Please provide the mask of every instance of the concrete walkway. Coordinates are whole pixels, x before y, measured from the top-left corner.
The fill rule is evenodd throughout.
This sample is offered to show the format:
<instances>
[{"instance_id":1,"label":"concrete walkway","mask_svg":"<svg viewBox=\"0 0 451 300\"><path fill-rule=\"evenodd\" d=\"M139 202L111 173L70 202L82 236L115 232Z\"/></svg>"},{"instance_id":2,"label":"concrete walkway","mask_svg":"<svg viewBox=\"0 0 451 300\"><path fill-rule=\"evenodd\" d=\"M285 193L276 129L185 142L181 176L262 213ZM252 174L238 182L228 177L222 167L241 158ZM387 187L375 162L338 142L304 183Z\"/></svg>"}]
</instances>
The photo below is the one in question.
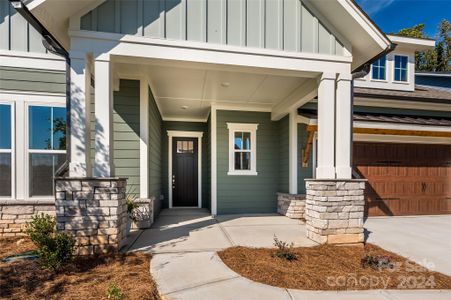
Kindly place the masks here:
<instances>
[{"instance_id":1,"label":"concrete walkway","mask_svg":"<svg viewBox=\"0 0 451 300\"><path fill-rule=\"evenodd\" d=\"M234 300L243 299L247 300L286 299L290 300L305 299L389 299L393 300L400 299L414 300L419 299L451 299L451 291L392 291L388 290L331 292L324 292L293 290L274 287L254 282L242 277L228 268L217 255L216 251L235 245L262 247L272 247L274 234L283 241L293 241L296 246L314 246L313 242L305 238L305 226L301 225L298 221L275 215L245 216L224 216L213 218L204 210L164 210L151 229L140 232L135 237L135 241L128 251L147 251L153 253L150 271L157 283L159 291L165 299L192 300L215 299Z\"/></svg>"}]
</instances>

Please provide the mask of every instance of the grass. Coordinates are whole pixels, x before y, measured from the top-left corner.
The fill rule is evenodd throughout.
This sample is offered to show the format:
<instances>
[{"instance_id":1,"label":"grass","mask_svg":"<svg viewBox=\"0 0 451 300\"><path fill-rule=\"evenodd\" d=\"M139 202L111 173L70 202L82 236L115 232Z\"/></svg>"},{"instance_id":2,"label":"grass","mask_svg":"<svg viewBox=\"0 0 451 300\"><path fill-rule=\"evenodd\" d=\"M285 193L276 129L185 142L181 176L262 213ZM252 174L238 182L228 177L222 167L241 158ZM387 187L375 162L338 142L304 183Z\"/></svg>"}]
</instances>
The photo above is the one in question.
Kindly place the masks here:
<instances>
[{"instance_id":1,"label":"grass","mask_svg":"<svg viewBox=\"0 0 451 300\"><path fill-rule=\"evenodd\" d=\"M243 276L254 281L278 287L285 288L311 290L347 290L386 289L451 289L451 277L440 273L431 271L412 262L403 257L368 243L365 247L323 245L314 247L296 248L291 249L298 259L291 261L275 256L276 249L237 247L228 248L218 253L225 264L234 271ZM395 268L380 269L362 266L362 259L367 255L389 257Z\"/></svg>"},{"instance_id":2,"label":"grass","mask_svg":"<svg viewBox=\"0 0 451 300\"><path fill-rule=\"evenodd\" d=\"M105 256L85 257L77 257L73 263L61 272L55 273L40 268L35 261L22 260L9 263L0 263L0 299L59 299L63 300L70 299L107 299L107 291L113 285L117 286L124 295L123 299L139 299L160 300L156 285L150 274L150 255L138 254L118 254ZM0 259L25 251L34 249L33 244L27 238L0 238Z\"/></svg>"}]
</instances>

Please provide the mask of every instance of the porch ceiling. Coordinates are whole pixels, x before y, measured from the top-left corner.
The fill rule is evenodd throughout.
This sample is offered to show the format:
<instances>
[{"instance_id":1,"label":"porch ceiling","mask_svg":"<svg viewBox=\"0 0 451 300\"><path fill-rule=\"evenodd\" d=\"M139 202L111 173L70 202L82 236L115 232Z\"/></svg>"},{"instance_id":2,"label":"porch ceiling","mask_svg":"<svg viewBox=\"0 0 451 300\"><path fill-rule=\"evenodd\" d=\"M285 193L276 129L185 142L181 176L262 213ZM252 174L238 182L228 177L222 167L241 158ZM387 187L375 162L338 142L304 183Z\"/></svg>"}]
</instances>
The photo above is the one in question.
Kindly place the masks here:
<instances>
[{"instance_id":1,"label":"porch ceiling","mask_svg":"<svg viewBox=\"0 0 451 300\"><path fill-rule=\"evenodd\" d=\"M287 98L309 79L314 78L318 74L303 74L303 76L289 76L257 71L229 69L225 67L221 68L212 68L208 66L197 66L193 67L168 65L145 65L116 63L114 68L120 78L132 78L138 76L147 76L150 85L163 119L168 120L176 119L199 120L206 120L213 104L227 107L250 108L270 112L273 107Z\"/></svg>"}]
</instances>

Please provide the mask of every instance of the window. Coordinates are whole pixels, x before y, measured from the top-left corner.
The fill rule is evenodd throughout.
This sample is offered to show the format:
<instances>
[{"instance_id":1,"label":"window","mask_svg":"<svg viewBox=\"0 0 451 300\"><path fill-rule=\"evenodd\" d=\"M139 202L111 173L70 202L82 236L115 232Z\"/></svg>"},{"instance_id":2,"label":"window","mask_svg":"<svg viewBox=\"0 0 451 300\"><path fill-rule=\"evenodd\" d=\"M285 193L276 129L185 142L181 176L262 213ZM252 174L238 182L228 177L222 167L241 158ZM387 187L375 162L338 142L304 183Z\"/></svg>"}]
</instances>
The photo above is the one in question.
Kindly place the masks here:
<instances>
[{"instance_id":1,"label":"window","mask_svg":"<svg viewBox=\"0 0 451 300\"><path fill-rule=\"evenodd\" d=\"M373 63L372 68L372 79L379 80L386 80L386 56L384 56L380 58L375 62Z\"/></svg>"},{"instance_id":2,"label":"window","mask_svg":"<svg viewBox=\"0 0 451 300\"><path fill-rule=\"evenodd\" d=\"M29 106L29 113L29 190L30 196L49 196L53 195L54 186L53 180L55 171L64 163L66 156L66 109L61 107L39 106Z\"/></svg>"},{"instance_id":3,"label":"window","mask_svg":"<svg viewBox=\"0 0 451 300\"><path fill-rule=\"evenodd\" d=\"M13 155L12 150L12 106L8 104L0 104L0 197L12 197L12 184L13 170L12 165L13 161L12 156Z\"/></svg>"},{"instance_id":4,"label":"window","mask_svg":"<svg viewBox=\"0 0 451 300\"><path fill-rule=\"evenodd\" d=\"M192 141L177 141L177 153L190 153L190 154L194 153L194 142Z\"/></svg>"},{"instance_id":5,"label":"window","mask_svg":"<svg viewBox=\"0 0 451 300\"><path fill-rule=\"evenodd\" d=\"M247 124L227 123L229 134L229 170L228 175L257 175L256 166L256 131L259 124Z\"/></svg>"},{"instance_id":6,"label":"window","mask_svg":"<svg viewBox=\"0 0 451 300\"><path fill-rule=\"evenodd\" d=\"M407 69L408 57L395 55L394 60L395 60L394 73L394 80L396 81L407 82Z\"/></svg>"}]
</instances>

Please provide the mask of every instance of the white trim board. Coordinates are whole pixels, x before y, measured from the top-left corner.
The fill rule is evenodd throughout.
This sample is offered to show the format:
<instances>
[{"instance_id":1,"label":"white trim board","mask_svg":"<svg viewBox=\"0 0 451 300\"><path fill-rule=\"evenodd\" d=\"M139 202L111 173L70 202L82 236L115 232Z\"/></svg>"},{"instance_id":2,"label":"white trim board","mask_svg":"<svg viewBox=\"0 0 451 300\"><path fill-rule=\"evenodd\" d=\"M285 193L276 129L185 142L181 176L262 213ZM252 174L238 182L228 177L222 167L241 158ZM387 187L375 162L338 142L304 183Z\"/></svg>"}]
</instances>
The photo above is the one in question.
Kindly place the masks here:
<instances>
[{"instance_id":1,"label":"white trim board","mask_svg":"<svg viewBox=\"0 0 451 300\"><path fill-rule=\"evenodd\" d=\"M169 208L173 208L172 182L172 157L173 137L183 137L198 138L198 208L202 208L202 142L203 132L197 131L185 131L167 130L168 140L168 188Z\"/></svg>"}]
</instances>

